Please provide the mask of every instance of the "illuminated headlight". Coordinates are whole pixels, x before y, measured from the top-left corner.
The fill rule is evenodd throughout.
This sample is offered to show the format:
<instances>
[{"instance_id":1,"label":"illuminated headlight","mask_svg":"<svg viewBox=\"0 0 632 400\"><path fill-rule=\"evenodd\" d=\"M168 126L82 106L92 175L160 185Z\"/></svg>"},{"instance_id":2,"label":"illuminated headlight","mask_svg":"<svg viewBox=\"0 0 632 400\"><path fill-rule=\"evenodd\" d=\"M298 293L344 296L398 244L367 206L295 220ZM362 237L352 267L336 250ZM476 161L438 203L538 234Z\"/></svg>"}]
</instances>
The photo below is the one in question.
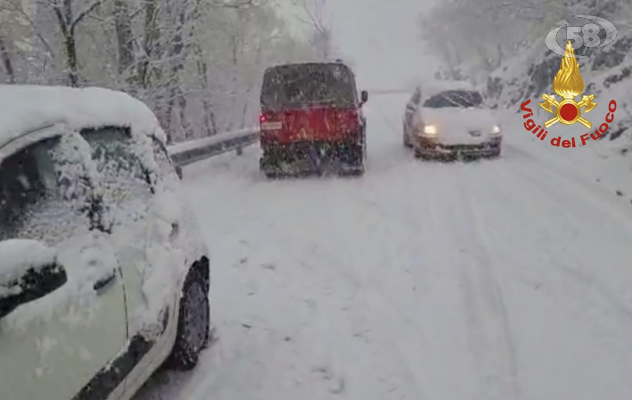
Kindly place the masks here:
<instances>
[{"instance_id":1,"label":"illuminated headlight","mask_svg":"<svg viewBox=\"0 0 632 400\"><path fill-rule=\"evenodd\" d=\"M422 135L426 135L431 136L437 135L438 132L436 126L432 125L425 125L422 132Z\"/></svg>"},{"instance_id":2,"label":"illuminated headlight","mask_svg":"<svg viewBox=\"0 0 632 400\"><path fill-rule=\"evenodd\" d=\"M501 134L501 130L500 126L496 125L494 125L491 131L491 134L495 136L499 136Z\"/></svg>"}]
</instances>

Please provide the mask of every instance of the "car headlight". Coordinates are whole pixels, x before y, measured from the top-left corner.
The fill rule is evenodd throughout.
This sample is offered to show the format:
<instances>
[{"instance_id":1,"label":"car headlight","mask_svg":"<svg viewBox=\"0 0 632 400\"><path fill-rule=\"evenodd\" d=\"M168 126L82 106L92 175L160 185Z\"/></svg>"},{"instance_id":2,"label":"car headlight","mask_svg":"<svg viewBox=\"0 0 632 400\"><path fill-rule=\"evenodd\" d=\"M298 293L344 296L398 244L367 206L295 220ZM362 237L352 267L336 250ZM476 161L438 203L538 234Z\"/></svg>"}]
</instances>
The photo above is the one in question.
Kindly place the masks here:
<instances>
[{"instance_id":1,"label":"car headlight","mask_svg":"<svg viewBox=\"0 0 632 400\"><path fill-rule=\"evenodd\" d=\"M494 125L491 131L491 134L495 136L499 136L501 133L502 132L500 126L496 125Z\"/></svg>"},{"instance_id":2,"label":"car headlight","mask_svg":"<svg viewBox=\"0 0 632 400\"><path fill-rule=\"evenodd\" d=\"M436 126L432 125L425 125L423 128L422 135L434 136L438 134L438 132Z\"/></svg>"}]
</instances>

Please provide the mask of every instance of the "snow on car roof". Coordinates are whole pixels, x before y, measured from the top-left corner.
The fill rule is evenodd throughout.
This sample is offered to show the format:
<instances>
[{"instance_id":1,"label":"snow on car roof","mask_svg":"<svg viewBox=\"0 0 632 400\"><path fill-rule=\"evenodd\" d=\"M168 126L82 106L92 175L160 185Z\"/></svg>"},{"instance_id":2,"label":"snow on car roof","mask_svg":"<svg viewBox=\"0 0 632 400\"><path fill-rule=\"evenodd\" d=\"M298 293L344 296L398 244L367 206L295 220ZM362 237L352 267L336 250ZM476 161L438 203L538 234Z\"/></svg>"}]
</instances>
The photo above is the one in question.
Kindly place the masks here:
<instances>
[{"instance_id":1,"label":"snow on car roof","mask_svg":"<svg viewBox=\"0 0 632 400\"><path fill-rule=\"evenodd\" d=\"M471 83L467 81L433 81L428 83L422 83L418 86L422 89L421 90L422 97L426 98L443 91L454 90L459 90L478 91L478 89Z\"/></svg>"},{"instance_id":2,"label":"snow on car roof","mask_svg":"<svg viewBox=\"0 0 632 400\"><path fill-rule=\"evenodd\" d=\"M0 146L27 132L59 123L65 123L73 129L96 128L107 126L125 126L142 133L149 134L154 134L160 139L164 141L164 132L159 128L159 124L153 112L142 102L125 93L108 89L95 87L85 88L74 88L58 86L18 85L0 85Z\"/></svg>"}]
</instances>

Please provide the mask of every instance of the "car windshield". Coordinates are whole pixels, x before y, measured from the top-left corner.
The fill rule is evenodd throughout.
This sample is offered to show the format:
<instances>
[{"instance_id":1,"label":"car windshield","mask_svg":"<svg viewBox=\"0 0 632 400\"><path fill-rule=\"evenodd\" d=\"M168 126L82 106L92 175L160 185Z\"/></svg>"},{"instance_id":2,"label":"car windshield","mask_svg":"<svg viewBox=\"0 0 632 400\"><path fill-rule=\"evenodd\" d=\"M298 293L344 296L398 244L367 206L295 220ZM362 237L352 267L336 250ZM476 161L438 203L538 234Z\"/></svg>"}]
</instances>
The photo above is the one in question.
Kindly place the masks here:
<instances>
[{"instance_id":1,"label":"car windshield","mask_svg":"<svg viewBox=\"0 0 632 400\"><path fill-rule=\"evenodd\" d=\"M355 101L355 86L353 74L344 64L315 64L306 64L286 65L272 68L266 71L264 76L261 97L262 106L269 109L274 109L304 105L352 106Z\"/></svg>"},{"instance_id":2,"label":"car windshield","mask_svg":"<svg viewBox=\"0 0 632 400\"><path fill-rule=\"evenodd\" d=\"M428 108L449 108L447 107L465 108L482 107L483 103L483 99L481 95L478 91L452 90L448 91L444 91L429 98L423 103L423 107Z\"/></svg>"}]
</instances>

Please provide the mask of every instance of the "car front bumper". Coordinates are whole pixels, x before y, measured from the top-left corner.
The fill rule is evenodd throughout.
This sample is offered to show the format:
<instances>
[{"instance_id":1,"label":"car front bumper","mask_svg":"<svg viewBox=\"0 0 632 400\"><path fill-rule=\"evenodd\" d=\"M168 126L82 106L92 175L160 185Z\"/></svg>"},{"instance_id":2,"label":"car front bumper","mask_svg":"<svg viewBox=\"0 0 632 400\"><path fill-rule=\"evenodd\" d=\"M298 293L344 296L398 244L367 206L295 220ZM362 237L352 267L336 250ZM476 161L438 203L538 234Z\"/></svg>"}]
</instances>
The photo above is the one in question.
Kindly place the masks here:
<instances>
[{"instance_id":1,"label":"car front bumper","mask_svg":"<svg viewBox=\"0 0 632 400\"><path fill-rule=\"evenodd\" d=\"M480 157L493 157L499 155L503 138L493 138L487 141L475 144L446 144L436 140L423 138L419 138L415 151L417 155L428 158L451 159L457 159L461 157L473 158Z\"/></svg>"}]
</instances>

